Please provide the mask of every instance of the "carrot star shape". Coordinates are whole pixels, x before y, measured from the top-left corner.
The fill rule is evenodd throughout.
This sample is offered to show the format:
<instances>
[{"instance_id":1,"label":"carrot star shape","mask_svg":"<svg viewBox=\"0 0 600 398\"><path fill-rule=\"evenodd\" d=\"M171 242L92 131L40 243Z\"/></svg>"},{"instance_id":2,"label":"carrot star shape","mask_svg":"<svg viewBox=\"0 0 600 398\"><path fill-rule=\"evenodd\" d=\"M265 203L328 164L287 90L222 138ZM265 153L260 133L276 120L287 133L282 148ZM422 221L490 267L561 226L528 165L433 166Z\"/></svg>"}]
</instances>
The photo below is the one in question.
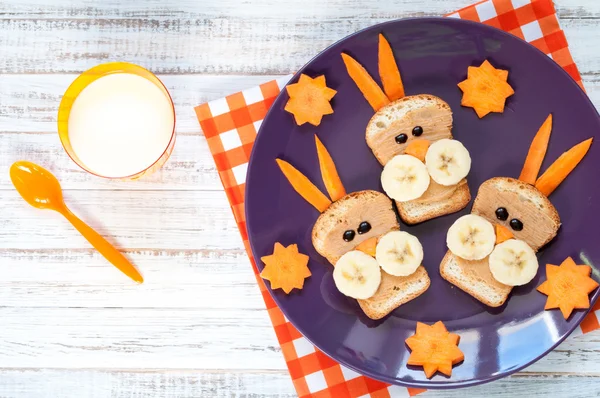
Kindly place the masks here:
<instances>
[{"instance_id":1,"label":"carrot star shape","mask_svg":"<svg viewBox=\"0 0 600 398\"><path fill-rule=\"evenodd\" d=\"M407 338L405 342L412 351L407 362L408 365L423 366L426 377L431 378L438 371L448 376L451 376L452 370L452 366L464 360L464 355L458 347L460 336L448 332L444 324L440 320L433 325L428 325L417 321L416 331L415 335Z\"/></svg>"},{"instance_id":2,"label":"carrot star shape","mask_svg":"<svg viewBox=\"0 0 600 398\"><path fill-rule=\"evenodd\" d=\"M591 273L591 267L584 265L576 265L573 258L569 257L558 266L550 264L546 265L547 280L536 289L549 297L548 298L545 306L545 310L559 308L565 319L568 318L574 309L586 309L590 307L589 294L600 285L590 277Z\"/></svg>"},{"instance_id":3,"label":"carrot star shape","mask_svg":"<svg viewBox=\"0 0 600 398\"><path fill-rule=\"evenodd\" d=\"M310 258L306 255L299 253L297 244L292 244L286 247L277 242L274 246L274 251L272 255L264 256L261 259L265 265L263 270L260 275L263 278L270 281L272 290L282 288L285 293L289 294L294 288L303 289L304 279L312 275L307 265Z\"/></svg>"},{"instance_id":4,"label":"carrot star shape","mask_svg":"<svg viewBox=\"0 0 600 398\"><path fill-rule=\"evenodd\" d=\"M329 101L336 95L336 90L326 87L326 80L324 74L314 79L302 73L298 82L287 86L286 89L290 97L284 109L293 114L297 125L302 125L307 122L315 126L320 125L323 116L334 113Z\"/></svg>"},{"instance_id":5,"label":"carrot star shape","mask_svg":"<svg viewBox=\"0 0 600 398\"><path fill-rule=\"evenodd\" d=\"M497 112L501 113L504 111L506 99L515 93L513 89L507 82L508 76L508 71L494 68L486 59L480 67L469 66L467 79L459 83L458 86L463 92L463 96L461 101L461 105L467 107L472 107L480 118L482 118L491 112Z\"/></svg>"}]
</instances>

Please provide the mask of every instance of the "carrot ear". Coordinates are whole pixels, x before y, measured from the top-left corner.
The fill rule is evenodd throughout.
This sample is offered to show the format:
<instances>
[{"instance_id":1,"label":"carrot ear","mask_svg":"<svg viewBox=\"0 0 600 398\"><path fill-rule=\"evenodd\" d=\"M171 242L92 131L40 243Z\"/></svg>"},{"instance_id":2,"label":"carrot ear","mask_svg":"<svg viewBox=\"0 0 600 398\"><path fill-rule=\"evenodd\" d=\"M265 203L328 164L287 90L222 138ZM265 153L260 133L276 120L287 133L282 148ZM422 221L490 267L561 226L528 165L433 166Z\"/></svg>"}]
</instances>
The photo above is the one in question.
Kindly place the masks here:
<instances>
[{"instance_id":1,"label":"carrot ear","mask_svg":"<svg viewBox=\"0 0 600 398\"><path fill-rule=\"evenodd\" d=\"M279 159L275 159L279 167L296 192L302 196L309 203L322 213L331 205L331 202L310 180L294 167L286 161Z\"/></svg>"},{"instance_id":2,"label":"carrot ear","mask_svg":"<svg viewBox=\"0 0 600 398\"><path fill-rule=\"evenodd\" d=\"M533 140L526 158L523 168L519 177L519 180L533 185L536 181L540 169L546 153L552 128L552 114L550 114L541 126Z\"/></svg>"},{"instance_id":3,"label":"carrot ear","mask_svg":"<svg viewBox=\"0 0 600 398\"><path fill-rule=\"evenodd\" d=\"M560 156L546 171L535 183L535 187L545 195L549 196L564 180L575 168L587 153L592 143L593 137L576 145Z\"/></svg>"},{"instance_id":4,"label":"carrot ear","mask_svg":"<svg viewBox=\"0 0 600 398\"><path fill-rule=\"evenodd\" d=\"M319 139L317 135L315 135L316 146L322 178L325 186L329 195L334 202L346 195L345 189L338 174L335 164L328 151Z\"/></svg>"}]
</instances>

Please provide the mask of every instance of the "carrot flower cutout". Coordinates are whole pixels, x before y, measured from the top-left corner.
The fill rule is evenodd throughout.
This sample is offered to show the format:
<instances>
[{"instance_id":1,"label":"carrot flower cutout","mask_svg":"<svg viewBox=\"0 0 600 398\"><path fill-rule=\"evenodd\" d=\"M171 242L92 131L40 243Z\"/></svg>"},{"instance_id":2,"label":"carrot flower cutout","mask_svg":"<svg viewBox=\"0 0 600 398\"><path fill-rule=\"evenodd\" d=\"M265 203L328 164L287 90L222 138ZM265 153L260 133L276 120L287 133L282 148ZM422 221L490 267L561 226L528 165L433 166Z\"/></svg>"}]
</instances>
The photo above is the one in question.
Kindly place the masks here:
<instances>
[{"instance_id":1,"label":"carrot flower cutout","mask_svg":"<svg viewBox=\"0 0 600 398\"><path fill-rule=\"evenodd\" d=\"M416 334L406 339L406 343L412 352L407 362L408 365L423 366L425 374L429 379L438 371L448 376L451 376L452 370L452 366L461 362L464 360L464 355L458 347L460 336L448 332L444 324L440 321L431 326L417 321Z\"/></svg>"},{"instance_id":2,"label":"carrot flower cutout","mask_svg":"<svg viewBox=\"0 0 600 398\"><path fill-rule=\"evenodd\" d=\"M261 261L266 265L260 275L263 279L270 280L272 290L280 288L288 295L294 288L303 289L304 279L312 275L307 265L310 258L306 255L299 253L297 244L292 244L286 247L277 242L274 246L274 251L272 255L265 256L261 257Z\"/></svg>"},{"instance_id":3,"label":"carrot flower cutout","mask_svg":"<svg viewBox=\"0 0 600 398\"><path fill-rule=\"evenodd\" d=\"M565 319L568 318L574 309L586 309L590 307L589 294L600 285L590 277L591 273L591 267L584 265L576 265L573 258L569 257L558 266L547 264L546 269L547 280L536 289L549 297L545 306L545 310L559 308Z\"/></svg>"},{"instance_id":4,"label":"carrot flower cutout","mask_svg":"<svg viewBox=\"0 0 600 398\"><path fill-rule=\"evenodd\" d=\"M302 125L308 122L315 126L320 125L323 116L334 113L329 101L336 95L336 90L326 87L326 80L324 74L314 79L302 73L299 79L298 83L288 85L286 89L290 97L284 109L294 115L297 125Z\"/></svg>"},{"instance_id":5,"label":"carrot flower cutout","mask_svg":"<svg viewBox=\"0 0 600 398\"><path fill-rule=\"evenodd\" d=\"M459 83L458 86L463 92L463 96L461 102L462 106L473 108L480 119L492 112L497 112L502 113L504 110L506 99L514 94L514 89L507 83L508 71L495 69L487 60L479 67L469 66L467 79Z\"/></svg>"}]
</instances>

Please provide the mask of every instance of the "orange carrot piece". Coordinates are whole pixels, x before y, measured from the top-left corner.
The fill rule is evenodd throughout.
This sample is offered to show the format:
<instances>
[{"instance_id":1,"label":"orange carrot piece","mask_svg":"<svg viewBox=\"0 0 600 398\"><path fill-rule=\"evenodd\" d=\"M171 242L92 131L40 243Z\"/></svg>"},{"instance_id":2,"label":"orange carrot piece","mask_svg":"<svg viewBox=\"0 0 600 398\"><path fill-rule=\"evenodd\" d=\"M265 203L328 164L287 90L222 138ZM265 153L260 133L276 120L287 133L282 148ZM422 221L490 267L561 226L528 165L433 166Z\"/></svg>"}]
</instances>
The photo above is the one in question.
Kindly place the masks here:
<instances>
[{"instance_id":1,"label":"orange carrot piece","mask_svg":"<svg viewBox=\"0 0 600 398\"><path fill-rule=\"evenodd\" d=\"M461 101L461 106L472 107L475 111L480 119L491 112L503 113L506 99L515 93L504 77L504 73L499 75L496 69L488 62L484 62L480 67L469 66L468 70L467 79L459 83L458 87L464 92Z\"/></svg>"},{"instance_id":2,"label":"orange carrot piece","mask_svg":"<svg viewBox=\"0 0 600 398\"><path fill-rule=\"evenodd\" d=\"M310 180L294 167L286 161L279 159L275 159L279 167L296 192L300 194L304 199L322 213L331 205L331 202Z\"/></svg>"},{"instance_id":3,"label":"orange carrot piece","mask_svg":"<svg viewBox=\"0 0 600 398\"><path fill-rule=\"evenodd\" d=\"M270 281L272 290L280 288L288 295L294 288L302 289L306 278L311 277L311 272L308 267L309 256L299 253L297 244L293 244L285 247L278 242L274 246L274 251L272 255L265 256L261 257L261 261L266 265L260 275L264 279Z\"/></svg>"},{"instance_id":4,"label":"orange carrot piece","mask_svg":"<svg viewBox=\"0 0 600 398\"><path fill-rule=\"evenodd\" d=\"M378 85L369 74L363 66L350 56L342 52L342 57L348 73L366 99L375 111L377 111L391 101L388 98Z\"/></svg>"},{"instance_id":5,"label":"orange carrot piece","mask_svg":"<svg viewBox=\"0 0 600 398\"><path fill-rule=\"evenodd\" d=\"M548 196L554 191L575 168L587 153L592 143L593 137L576 145L560 156L544 173L535 183L535 187L545 195Z\"/></svg>"},{"instance_id":6,"label":"orange carrot piece","mask_svg":"<svg viewBox=\"0 0 600 398\"><path fill-rule=\"evenodd\" d=\"M406 96L403 85L400 74L393 52L389 43L382 34L379 34L378 59L378 66L380 78L382 82L385 93L391 102Z\"/></svg>"},{"instance_id":7,"label":"orange carrot piece","mask_svg":"<svg viewBox=\"0 0 600 398\"><path fill-rule=\"evenodd\" d=\"M444 324L440 320L432 326L417 321L416 333L405 341L411 351L412 351L406 365L419 366L423 366L427 378L431 378L437 371L451 377L452 370L452 366L464 361L464 355L458 347L460 336L448 332Z\"/></svg>"},{"instance_id":8,"label":"orange carrot piece","mask_svg":"<svg viewBox=\"0 0 600 398\"><path fill-rule=\"evenodd\" d=\"M362 242L357 246L356 245L355 250L361 251L364 253L373 257L375 257L376 253L376 248L378 241L377 237L372 237Z\"/></svg>"},{"instance_id":9,"label":"orange carrot piece","mask_svg":"<svg viewBox=\"0 0 600 398\"><path fill-rule=\"evenodd\" d=\"M330 101L337 91L327 87L324 74L313 79L306 75L302 74L298 82L287 86L286 90L290 98L286 104L284 110L293 114L297 125L302 125L307 122L315 126L320 125L323 116L334 113Z\"/></svg>"},{"instance_id":10,"label":"orange carrot piece","mask_svg":"<svg viewBox=\"0 0 600 398\"><path fill-rule=\"evenodd\" d=\"M315 139L317 151L321 173L324 184L331 199L334 202L346 195L345 189L338 174L335 164L329 153L316 134Z\"/></svg>"},{"instance_id":11,"label":"orange carrot piece","mask_svg":"<svg viewBox=\"0 0 600 398\"><path fill-rule=\"evenodd\" d=\"M495 240L496 245L501 243L507 240L515 238L514 237L514 235L507 228L500 224L495 224L496 242Z\"/></svg>"},{"instance_id":12,"label":"orange carrot piece","mask_svg":"<svg viewBox=\"0 0 600 398\"><path fill-rule=\"evenodd\" d=\"M567 319L574 309L585 309L589 308L590 304L588 295L600 285L590 277L592 267L576 264L570 256L558 266L547 264L546 267L547 280L537 288L539 292L548 296L545 308L546 310L550 309L559 308L564 318Z\"/></svg>"},{"instance_id":13,"label":"orange carrot piece","mask_svg":"<svg viewBox=\"0 0 600 398\"><path fill-rule=\"evenodd\" d=\"M553 122L552 114L550 114L540 128L535 136L529 149L527 157L519 178L522 181L534 185L546 153L552 129L552 120Z\"/></svg>"},{"instance_id":14,"label":"orange carrot piece","mask_svg":"<svg viewBox=\"0 0 600 398\"><path fill-rule=\"evenodd\" d=\"M496 69L487 59L481 64L480 68L490 72L502 80L506 82L508 78L508 70Z\"/></svg>"},{"instance_id":15,"label":"orange carrot piece","mask_svg":"<svg viewBox=\"0 0 600 398\"><path fill-rule=\"evenodd\" d=\"M431 143L429 140L423 139L417 139L411 141L408 145L405 150L405 154L410 155L415 157L425 163L425 157Z\"/></svg>"}]
</instances>

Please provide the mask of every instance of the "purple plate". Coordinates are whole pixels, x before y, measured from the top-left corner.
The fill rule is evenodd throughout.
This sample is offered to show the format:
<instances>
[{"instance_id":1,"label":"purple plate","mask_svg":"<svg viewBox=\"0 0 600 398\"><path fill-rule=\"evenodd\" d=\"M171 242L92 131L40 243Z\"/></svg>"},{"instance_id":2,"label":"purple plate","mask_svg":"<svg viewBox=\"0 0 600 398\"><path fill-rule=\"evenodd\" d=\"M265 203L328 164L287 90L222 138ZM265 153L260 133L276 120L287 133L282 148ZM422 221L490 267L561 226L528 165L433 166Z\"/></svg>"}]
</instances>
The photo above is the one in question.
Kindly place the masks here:
<instances>
[{"instance_id":1,"label":"purple plate","mask_svg":"<svg viewBox=\"0 0 600 398\"><path fill-rule=\"evenodd\" d=\"M399 308L382 321L372 321L365 317L355 301L338 292L332 280L332 265L316 253L311 242L311 229L320 213L293 191L274 162L278 156L292 163L326 193L320 175L314 140L315 131L329 150L348 192L370 189L381 191L380 180L381 167L365 143L365 126L374 113L346 72L340 53L347 52L365 66L372 76L377 76L377 45L379 32L386 36L395 52L408 95L426 93L439 96L450 104L454 113L453 135L469 149L474 163L467 180L474 198L480 183L494 176L518 177L533 136L549 113L554 115L554 129L542 171L570 147L600 132L600 118L590 100L562 68L531 45L509 34L482 24L446 18L420 18L394 21L374 26L345 38L322 52L299 72L314 76L325 74L329 87L339 91L333 100L334 115L325 116L320 127L296 126L292 116L283 109L288 98L284 91L277 99L263 123L253 149L247 178L246 211L250 241L255 258L271 254L274 242L297 243L301 252L309 255L312 276L305 281L304 289L286 296L280 289L270 293L293 325L320 350L348 367L373 378L399 385L428 388L454 388L486 382L511 374L538 360L565 339L585 317L587 311L575 311L566 322L559 311L543 311L546 297L534 290L545 278L545 263L558 264L568 256L592 266L595 279L599 279L600 253L597 229L600 224L600 188L597 175L600 144L595 142L584 161L550 197L561 216L563 224L557 237L539 253L540 271L531 283L515 289L505 305L496 309L487 307L443 280L439 274L439 264L446 250L445 239L448 228L458 217L469 212L471 204L463 211L414 226L401 225L401 229L418 236L426 253L423 263L431 277L431 286L423 295ZM442 319L450 330L461 335L460 348L465 354L465 361L454 368L450 378L438 374L428 381L421 368L407 367L408 350L403 340L414 333L416 320L431 323ZM509 98L504 114L491 114L479 121L473 109L460 107L461 93L456 84L466 78L467 66L479 64L488 58L494 66L510 70L509 81L516 93ZM595 291L591 300L596 301L599 293Z\"/></svg>"}]
</instances>

